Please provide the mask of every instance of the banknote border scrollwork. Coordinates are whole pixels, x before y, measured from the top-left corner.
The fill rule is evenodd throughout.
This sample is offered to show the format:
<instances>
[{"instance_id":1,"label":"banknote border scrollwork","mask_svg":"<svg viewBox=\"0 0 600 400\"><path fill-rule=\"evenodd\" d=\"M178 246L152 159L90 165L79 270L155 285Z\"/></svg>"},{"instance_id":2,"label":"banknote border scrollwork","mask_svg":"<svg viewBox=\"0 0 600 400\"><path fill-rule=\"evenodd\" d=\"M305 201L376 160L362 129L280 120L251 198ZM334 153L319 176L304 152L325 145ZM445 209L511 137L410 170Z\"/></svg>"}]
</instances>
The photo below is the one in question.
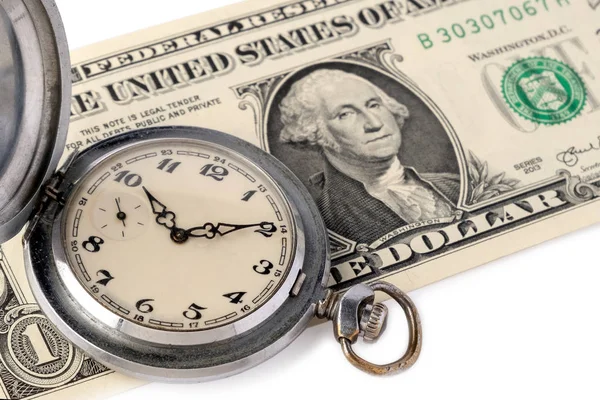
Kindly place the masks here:
<instances>
[{"instance_id":1,"label":"banknote border scrollwork","mask_svg":"<svg viewBox=\"0 0 600 400\"><path fill-rule=\"evenodd\" d=\"M568 170L558 170L557 173L558 176L565 179L565 195L570 202L576 204L580 204L591 200L600 196L600 188L590 183L583 182L579 176L573 175Z\"/></svg>"},{"instance_id":2,"label":"banknote border scrollwork","mask_svg":"<svg viewBox=\"0 0 600 400\"><path fill-rule=\"evenodd\" d=\"M85 355L79 350L72 346L71 357L65 365L65 369L59 374L47 377L41 376L36 377L25 372L19 373L19 361L14 359L7 360L7 355L10 351L7 340L12 327L17 323L25 318L45 318L36 304L30 303L21 291L8 259L4 250L0 246L0 303L3 307L0 311L0 338L5 342L0 346L4 349L0 356L0 392L12 399L31 399L58 392L83 383L115 373L103 365Z\"/></svg>"},{"instance_id":3,"label":"banknote border scrollwork","mask_svg":"<svg viewBox=\"0 0 600 400\"><path fill-rule=\"evenodd\" d=\"M331 255L331 259L336 259L348 255L353 254L357 249L357 243L338 234L328 229L328 234L330 243Z\"/></svg>"},{"instance_id":4,"label":"banknote border scrollwork","mask_svg":"<svg viewBox=\"0 0 600 400\"><path fill-rule=\"evenodd\" d=\"M263 128L263 119L267 115L265 106L268 102L269 97L272 95L276 86L290 74L286 74L267 78L264 80L248 84L248 85L234 89L238 97L242 99L239 104L239 108L244 111L251 109L254 114L255 129L260 142L260 147L268 153L269 147L266 134Z\"/></svg>"},{"instance_id":5,"label":"banknote border scrollwork","mask_svg":"<svg viewBox=\"0 0 600 400\"><path fill-rule=\"evenodd\" d=\"M39 376L32 371L27 371L25 366L20 363L16 354L11 354L15 351L12 345L8 349L12 356L4 360L5 365L12 374L18 379L32 386L45 389L51 389L62 386L73 379L78 374L84 359L83 353L72 345L68 345L69 351L66 360L63 360L64 364L58 371L48 376ZM46 320L46 318L41 312L37 306L32 304L24 304L9 311L6 316L4 322L8 324L7 343L12 343L14 328L20 323L27 320L36 318ZM61 340L58 333L56 333L57 339ZM61 339L65 342L67 340Z\"/></svg>"}]
</instances>

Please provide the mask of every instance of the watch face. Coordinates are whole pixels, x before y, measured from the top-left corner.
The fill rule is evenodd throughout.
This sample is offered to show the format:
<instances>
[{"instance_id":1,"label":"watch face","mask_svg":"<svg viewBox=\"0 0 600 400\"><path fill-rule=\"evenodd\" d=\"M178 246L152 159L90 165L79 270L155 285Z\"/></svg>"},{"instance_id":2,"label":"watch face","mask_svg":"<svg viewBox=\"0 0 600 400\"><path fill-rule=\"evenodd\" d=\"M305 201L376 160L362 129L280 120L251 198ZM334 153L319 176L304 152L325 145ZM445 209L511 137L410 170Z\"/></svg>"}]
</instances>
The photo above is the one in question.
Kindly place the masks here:
<instances>
[{"instance_id":1,"label":"watch face","mask_svg":"<svg viewBox=\"0 0 600 400\"><path fill-rule=\"evenodd\" d=\"M278 187L264 171L244 157L216 144L199 141L167 139L133 146L114 153L85 175L71 195L64 212L63 233L65 249L70 266L80 282L99 303L125 320L150 328L171 331L196 331L217 328L245 318L269 302L287 279L294 260L298 233L290 205Z\"/></svg>"}]
</instances>

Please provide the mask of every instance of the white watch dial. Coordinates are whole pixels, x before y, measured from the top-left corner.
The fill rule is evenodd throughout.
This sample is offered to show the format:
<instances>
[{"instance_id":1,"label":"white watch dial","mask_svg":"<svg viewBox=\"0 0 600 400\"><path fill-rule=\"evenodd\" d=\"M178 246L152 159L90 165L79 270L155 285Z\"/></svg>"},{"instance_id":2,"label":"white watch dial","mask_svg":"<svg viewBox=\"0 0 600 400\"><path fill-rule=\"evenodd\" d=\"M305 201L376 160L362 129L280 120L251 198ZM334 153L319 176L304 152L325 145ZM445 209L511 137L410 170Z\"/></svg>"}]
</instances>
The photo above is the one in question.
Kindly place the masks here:
<instances>
[{"instance_id":1,"label":"white watch dial","mask_svg":"<svg viewBox=\"0 0 600 400\"><path fill-rule=\"evenodd\" d=\"M266 173L249 160L220 146L198 141L164 140L135 146L117 152L90 171L78 184L67 205L63 225L65 247L70 265L80 282L97 301L114 313L131 322L151 328L172 331L193 331L211 329L232 323L250 314L266 303L278 290L287 277L295 254L296 232L294 219L286 198Z\"/></svg>"}]
</instances>

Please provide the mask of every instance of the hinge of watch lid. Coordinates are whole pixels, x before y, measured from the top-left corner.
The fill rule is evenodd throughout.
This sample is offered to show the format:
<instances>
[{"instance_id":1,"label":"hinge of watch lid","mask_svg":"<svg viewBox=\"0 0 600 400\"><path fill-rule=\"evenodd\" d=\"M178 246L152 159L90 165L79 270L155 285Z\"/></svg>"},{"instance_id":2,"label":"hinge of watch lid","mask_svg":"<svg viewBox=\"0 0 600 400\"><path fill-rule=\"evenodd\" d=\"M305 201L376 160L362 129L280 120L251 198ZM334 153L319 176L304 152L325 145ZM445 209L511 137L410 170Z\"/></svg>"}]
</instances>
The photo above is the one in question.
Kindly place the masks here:
<instances>
[{"instance_id":1,"label":"hinge of watch lid","mask_svg":"<svg viewBox=\"0 0 600 400\"><path fill-rule=\"evenodd\" d=\"M67 170L68 170L74 161L78 153L77 151L70 154L61 167L50 179L46 185L44 189L44 195L41 203L47 202L46 203L50 200L54 201L61 205L65 205L65 200L62 195L63 194L59 192L59 188L63 181Z\"/></svg>"},{"instance_id":2,"label":"hinge of watch lid","mask_svg":"<svg viewBox=\"0 0 600 400\"><path fill-rule=\"evenodd\" d=\"M292 288L290 292L290 296L294 297L298 296L303 285L306 279L306 274L301 271L300 271Z\"/></svg>"},{"instance_id":3,"label":"hinge of watch lid","mask_svg":"<svg viewBox=\"0 0 600 400\"><path fill-rule=\"evenodd\" d=\"M49 180L45 185L43 189L43 193L41 199L36 208L35 214L32 218L22 240L28 241L33 230L38 223L41 216L49 202L53 201L57 203L61 206L65 204L65 200L61 192L59 192L59 188L63 181L66 172L72 164L78 153L74 151L65 161L61 168L53 174Z\"/></svg>"}]
</instances>

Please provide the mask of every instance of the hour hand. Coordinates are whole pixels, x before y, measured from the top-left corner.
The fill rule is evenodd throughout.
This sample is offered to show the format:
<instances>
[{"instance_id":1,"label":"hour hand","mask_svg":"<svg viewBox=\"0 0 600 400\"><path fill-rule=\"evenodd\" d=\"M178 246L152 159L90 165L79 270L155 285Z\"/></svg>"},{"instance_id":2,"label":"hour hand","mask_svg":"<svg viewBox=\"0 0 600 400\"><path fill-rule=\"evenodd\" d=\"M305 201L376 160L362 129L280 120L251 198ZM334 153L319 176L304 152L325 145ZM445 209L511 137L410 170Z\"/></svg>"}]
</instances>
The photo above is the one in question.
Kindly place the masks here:
<instances>
[{"instance_id":1,"label":"hour hand","mask_svg":"<svg viewBox=\"0 0 600 400\"><path fill-rule=\"evenodd\" d=\"M278 230L272 222L262 222L258 224L240 225L221 223L215 224L208 223L200 227L191 228L185 232L189 237L213 239L218 235L223 236L239 230L255 228L255 232L267 237L271 237Z\"/></svg>"},{"instance_id":2,"label":"hour hand","mask_svg":"<svg viewBox=\"0 0 600 400\"><path fill-rule=\"evenodd\" d=\"M171 230L176 229L176 215L172 212L167 210L167 207L162 203L155 197L143 186L143 189L150 202L153 213L156 215L156 222L160 225L165 227Z\"/></svg>"}]
</instances>

